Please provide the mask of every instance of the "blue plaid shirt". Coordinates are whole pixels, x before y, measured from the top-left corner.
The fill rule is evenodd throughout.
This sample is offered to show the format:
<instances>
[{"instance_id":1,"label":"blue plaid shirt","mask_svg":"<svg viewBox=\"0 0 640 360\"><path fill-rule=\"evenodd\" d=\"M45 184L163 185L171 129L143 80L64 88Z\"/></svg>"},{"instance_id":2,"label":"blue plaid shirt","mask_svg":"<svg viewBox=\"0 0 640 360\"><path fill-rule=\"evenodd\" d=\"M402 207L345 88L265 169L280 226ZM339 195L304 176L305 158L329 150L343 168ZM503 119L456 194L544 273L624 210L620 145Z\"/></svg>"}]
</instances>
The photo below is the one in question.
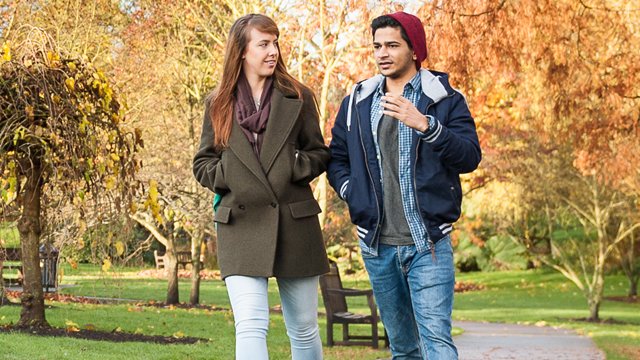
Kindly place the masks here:
<instances>
[{"instance_id":1,"label":"blue plaid shirt","mask_svg":"<svg viewBox=\"0 0 640 360\"><path fill-rule=\"evenodd\" d=\"M415 130L398 121L399 179L400 188L404 212L412 237L418 251L421 252L429 249L431 245L426 240L426 228L417 208L414 191L410 157L411 151L412 135ZM383 114L383 108L381 104L381 98L384 94L386 79L380 83L373 96L370 116L371 126L377 155L378 165L382 168L379 144L378 143L378 126ZM418 72L405 86L403 92L403 97L410 100L416 107L422 91L420 73Z\"/></svg>"}]
</instances>

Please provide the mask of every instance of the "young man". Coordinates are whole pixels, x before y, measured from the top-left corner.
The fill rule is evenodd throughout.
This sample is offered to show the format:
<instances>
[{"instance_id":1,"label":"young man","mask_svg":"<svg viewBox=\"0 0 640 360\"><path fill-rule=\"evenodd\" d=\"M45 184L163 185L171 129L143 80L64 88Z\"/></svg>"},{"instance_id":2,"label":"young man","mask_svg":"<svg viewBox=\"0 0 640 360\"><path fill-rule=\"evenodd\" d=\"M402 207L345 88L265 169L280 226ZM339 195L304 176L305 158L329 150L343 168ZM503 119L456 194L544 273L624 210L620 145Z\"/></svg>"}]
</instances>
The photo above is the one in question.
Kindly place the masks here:
<instances>
[{"instance_id":1,"label":"young man","mask_svg":"<svg viewBox=\"0 0 640 360\"><path fill-rule=\"evenodd\" d=\"M333 137L330 146L332 157L328 170L330 183L348 205L352 222L356 225L364 260L390 343L393 359L457 359L457 351L450 334L454 287L454 268L450 235L452 224L459 218L462 195L459 174L474 171L480 162L481 152L474 122L463 95L451 87L446 74L419 68L427 55L425 31L418 17L402 12L377 17L372 23L374 55L380 74L355 85L351 94L343 100L332 131Z\"/></svg>"}]
</instances>

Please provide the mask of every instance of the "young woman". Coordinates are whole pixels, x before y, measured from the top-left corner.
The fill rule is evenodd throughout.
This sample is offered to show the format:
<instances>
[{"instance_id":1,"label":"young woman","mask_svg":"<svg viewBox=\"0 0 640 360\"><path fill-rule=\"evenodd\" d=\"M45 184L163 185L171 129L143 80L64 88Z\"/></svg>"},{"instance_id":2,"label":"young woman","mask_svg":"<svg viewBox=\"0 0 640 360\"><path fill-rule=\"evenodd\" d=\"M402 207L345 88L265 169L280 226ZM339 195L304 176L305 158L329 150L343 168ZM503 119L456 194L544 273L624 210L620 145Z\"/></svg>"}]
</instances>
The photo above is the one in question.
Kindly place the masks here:
<instances>
[{"instance_id":1,"label":"young woman","mask_svg":"<svg viewBox=\"0 0 640 360\"><path fill-rule=\"evenodd\" d=\"M328 263L317 215L321 211L308 183L325 171L330 155L321 135L315 99L311 91L288 74L278 46L279 31L274 21L263 15L251 14L238 19L232 26L227 43L222 78L218 87L207 100L200 146L193 163L195 177L204 186L216 193L217 205L215 213L219 265L226 284L234 315L236 330L236 359L268 359L266 340L268 324L267 280L276 276L293 359L322 359L322 348L317 321L317 288L319 275L328 272Z\"/></svg>"}]
</instances>

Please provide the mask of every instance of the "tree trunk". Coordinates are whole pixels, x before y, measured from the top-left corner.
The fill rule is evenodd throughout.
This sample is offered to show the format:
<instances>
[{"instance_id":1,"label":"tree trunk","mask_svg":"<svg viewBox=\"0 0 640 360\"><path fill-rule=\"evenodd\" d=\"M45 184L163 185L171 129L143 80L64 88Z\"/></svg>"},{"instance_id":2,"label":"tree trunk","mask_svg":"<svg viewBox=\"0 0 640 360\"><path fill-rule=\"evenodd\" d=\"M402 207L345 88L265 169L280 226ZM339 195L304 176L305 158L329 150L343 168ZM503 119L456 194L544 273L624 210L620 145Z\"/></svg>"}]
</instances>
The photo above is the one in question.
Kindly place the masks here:
<instances>
[{"instance_id":1,"label":"tree trunk","mask_svg":"<svg viewBox=\"0 0 640 360\"><path fill-rule=\"evenodd\" d=\"M195 239L192 239L192 269L191 280L190 303L191 305L195 305L199 304L199 298L200 284L201 276L200 278L201 262L200 260L203 235L203 232L195 232Z\"/></svg>"},{"instance_id":2,"label":"tree trunk","mask_svg":"<svg viewBox=\"0 0 640 360\"><path fill-rule=\"evenodd\" d=\"M3 305L8 303L8 300L6 296L5 291L3 275L3 268L2 270L3 264L2 253L0 253L0 306L4 306ZM0 246L0 252L4 251L3 250Z\"/></svg>"},{"instance_id":3,"label":"tree trunk","mask_svg":"<svg viewBox=\"0 0 640 360\"><path fill-rule=\"evenodd\" d=\"M633 278L630 278L629 281L630 285L628 295L630 297L636 297L638 294L637 290L638 284L638 278L637 276Z\"/></svg>"},{"instance_id":4,"label":"tree trunk","mask_svg":"<svg viewBox=\"0 0 640 360\"><path fill-rule=\"evenodd\" d=\"M595 280L593 286L591 290L588 294L587 298L589 309L590 314L589 321L597 322L600 320L599 315L599 308L602 300L604 285L604 266L597 266L595 270L596 273L594 275Z\"/></svg>"},{"instance_id":5,"label":"tree trunk","mask_svg":"<svg viewBox=\"0 0 640 360\"><path fill-rule=\"evenodd\" d=\"M168 283L166 303L167 305L179 303L178 271L177 257L173 238L169 237L166 245L165 262L165 268L168 278Z\"/></svg>"},{"instance_id":6,"label":"tree trunk","mask_svg":"<svg viewBox=\"0 0 640 360\"><path fill-rule=\"evenodd\" d=\"M3 238L0 238L0 306L5 305L3 304L8 303L8 299L6 297L4 284L3 271L3 263L6 256L6 252L4 248Z\"/></svg>"},{"instance_id":7,"label":"tree trunk","mask_svg":"<svg viewBox=\"0 0 640 360\"><path fill-rule=\"evenodd\" d=\"M18 228L20 235L22 254L23 276L23 292L21 297L22 309L18 327L50 327L45 318L44 300L39 255L39 244L41 230L40 221L40 202L42 186L42 166L37 160L31 164L32 168L28 177L21 196L22 214L18 222Z\"/></svg>"},{"instance_id":8,"label":"tree trunk","mask_svg":"<svg viewBox=\"0 0 640 360\"><path fill-rule=\"evenodd\" d=\"M590 299L588 302L589 306L589 310L590 314L589 321L597 322L601 319L599 319L599 314L600 300Z\"/></svg>"}]
</instances>

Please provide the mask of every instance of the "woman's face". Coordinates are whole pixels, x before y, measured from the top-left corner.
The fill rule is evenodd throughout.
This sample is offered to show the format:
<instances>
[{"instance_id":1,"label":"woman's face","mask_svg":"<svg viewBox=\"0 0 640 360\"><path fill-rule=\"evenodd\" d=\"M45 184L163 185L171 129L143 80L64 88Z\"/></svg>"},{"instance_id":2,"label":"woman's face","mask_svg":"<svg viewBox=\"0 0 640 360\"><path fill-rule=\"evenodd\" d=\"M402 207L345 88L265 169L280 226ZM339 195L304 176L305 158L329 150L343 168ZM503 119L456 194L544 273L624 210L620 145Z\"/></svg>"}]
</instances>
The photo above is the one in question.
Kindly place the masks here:
<instances>
[{"instance_id":1,"label":"woman's face","mask_svg":"<svg viewBox=\"0 0 640 360\"><path fill-rule=\"evenodd\" d=\"M252 28L249 34L249 40L243 55L243 69L247 77L257 76L260 77L268 77L274 74L279 53L277 45L277 39L276 35L265 33L253 28Z\"/></svg>"}]
</instances>

